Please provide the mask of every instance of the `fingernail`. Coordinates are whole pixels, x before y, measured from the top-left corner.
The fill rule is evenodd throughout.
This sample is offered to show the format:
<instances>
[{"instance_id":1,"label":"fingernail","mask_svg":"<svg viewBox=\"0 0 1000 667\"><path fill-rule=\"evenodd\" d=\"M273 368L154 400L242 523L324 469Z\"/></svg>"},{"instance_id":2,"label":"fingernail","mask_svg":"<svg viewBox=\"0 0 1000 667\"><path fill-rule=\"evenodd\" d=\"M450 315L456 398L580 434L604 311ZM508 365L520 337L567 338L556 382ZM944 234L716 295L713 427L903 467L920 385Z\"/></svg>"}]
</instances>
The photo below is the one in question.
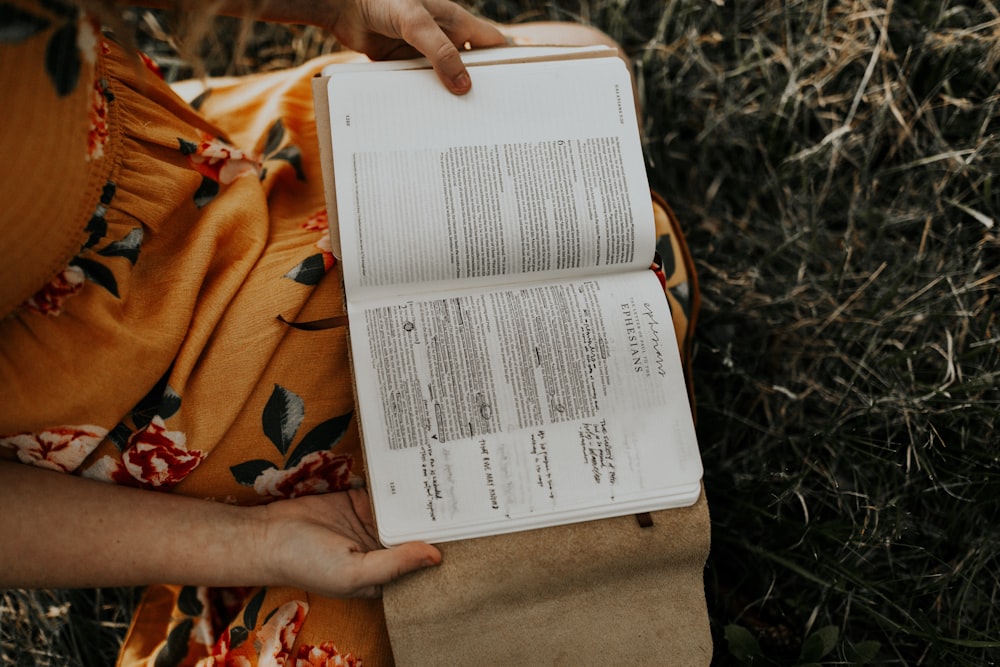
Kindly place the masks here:
<instances>
[{"instance_id":1,"label":"fingernail","mask_svg":"<svg viewBox=\"0 0 1000 667\"><path fill-rule=\"evenodd\" d=\"M468 90L471 86L471 80L467 72L463 72L452 79L452 81L454 90L461 92Z\"/></svg>"}]
</instances>

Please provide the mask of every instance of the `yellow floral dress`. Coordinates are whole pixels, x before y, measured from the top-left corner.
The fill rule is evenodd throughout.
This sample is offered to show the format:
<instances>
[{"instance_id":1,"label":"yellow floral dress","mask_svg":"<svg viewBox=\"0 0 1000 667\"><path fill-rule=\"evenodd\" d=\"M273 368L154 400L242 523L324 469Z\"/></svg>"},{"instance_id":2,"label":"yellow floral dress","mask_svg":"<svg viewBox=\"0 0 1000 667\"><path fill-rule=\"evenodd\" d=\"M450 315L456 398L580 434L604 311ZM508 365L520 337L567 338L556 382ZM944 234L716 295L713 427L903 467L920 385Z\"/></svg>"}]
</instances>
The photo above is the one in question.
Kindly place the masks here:
<instances>
[{"instance_id":1,"label":"yellow floral dress","mask_svg":"<svg viewBox=\"0 0 1000 667\"><path fill-rule=\"evenodd\" d=\"M311 493L335 492L364 483L344 328L303 332L280 321L313 320L344 314L340 269L330 250L312 106L311 78L327 63L359 57L351 52L330 55L294 70L217 82L189 103L159 78L155 65L117 45L74 8L58 1L0 1L0 87L6 98L0 148L4 156L0 306L0 457L102 481L232 503L254 504ZM119 665L392 665L392 656L379 600L330 600L287 588L223 589L152 584L147 588L122 649ZM690 258L669 208L654 196L662 261L655 267L665 284L682 350L687 351L698 299ZM232 544L232 559L245 557L242 545Z\"/></svg>"}]
</instances>

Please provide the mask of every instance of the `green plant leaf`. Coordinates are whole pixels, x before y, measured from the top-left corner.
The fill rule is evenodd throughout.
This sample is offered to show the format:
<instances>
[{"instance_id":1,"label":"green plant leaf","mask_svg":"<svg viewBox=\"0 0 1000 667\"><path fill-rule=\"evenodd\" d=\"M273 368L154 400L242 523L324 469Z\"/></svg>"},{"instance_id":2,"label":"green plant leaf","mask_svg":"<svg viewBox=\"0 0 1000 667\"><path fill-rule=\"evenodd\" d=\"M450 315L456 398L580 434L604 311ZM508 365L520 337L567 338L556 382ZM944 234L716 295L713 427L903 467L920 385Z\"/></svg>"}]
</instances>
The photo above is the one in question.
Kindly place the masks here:
<instances>
[{"instance_id":1,"label":"green plant leaf","mask_svg":"<svg viewBox=\"0 0 1000 667\"><path fill-rule=\"evenodd\" d=\"M743 664L751 664L756 660L762 657L760 646L756 639L750 631L744 627L736 624L730 624L725 627L724 634L730 654L733 658Z\"/></svg>"},{"instance_id":2,"label":"green plant leaf","mask_svg":"<svg viewBox=\"0 0 1000 667\"><path fill-rule=\"evenodd\" d=\"M253 460L238 464L230 467L231 472L238 483L244 486L253 486L257 477L266 470L277 468L275 464L269 461L260 459Z\"/></svg>"},{"instance_id":3,"label":"green plant leaf","mask_svg":"<svg viewBox=\"0 0 1000 667\"><path fill-rule=\"evenodd\" d=\"M341 439L349 426L352 415L350 411L349 413L328 420L316 426L305 436L289 458L285 466L286 470L292 468L300 462L302 458L313 452L333 449Z\"/></svg>"},{"instance_id":4,"label":"green plant leaf","mask_svg":"<svg viewBox=\"0 0 1000 667\"><path fill-rule=\"evenodd\" d=\"M881 643L874 640L870 640L854 644L847 642L844 648L844 656L847 662L852 665L865 665L873 661L876 657L881 647Z\"/></svg>"},{"instance_id":5,"label":"green plant leaf","mask_svg":"<svg viewBox=\"0 0 1000 667\"><path fill-rule=\"evenodd\" d=\"M283 456L287 454L304 417L305 410L303 400L295 393L276 383L262 414L262 426L265 434Z\"/></svg>"},{"instance_id":6,"label":"green plant leaf","mask_svg":"<svg viewBox=\"0 0 1000 667\"><path fill-rule=\"evenodd\" d=\"M835 626L829 625L818 629L809 635L803 643L799 658L800 662L817 662L827 655L835 648L839 635L839 629Z\"/></svg>"}]
</instances>

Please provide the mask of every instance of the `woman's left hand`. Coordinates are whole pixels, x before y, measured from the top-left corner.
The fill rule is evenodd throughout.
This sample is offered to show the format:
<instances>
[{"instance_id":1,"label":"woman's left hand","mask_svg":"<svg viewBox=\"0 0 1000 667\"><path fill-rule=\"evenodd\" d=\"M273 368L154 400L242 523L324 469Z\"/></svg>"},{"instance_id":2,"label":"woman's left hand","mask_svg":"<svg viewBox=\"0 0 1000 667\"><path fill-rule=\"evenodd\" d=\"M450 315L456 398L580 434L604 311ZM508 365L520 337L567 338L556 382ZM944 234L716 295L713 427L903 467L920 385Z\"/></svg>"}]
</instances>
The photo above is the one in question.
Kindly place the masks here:
<instances>
[{"instance_id":1,"label":"woman's left hand","mask_svg":"<svg viewBox=\"0 0 1000 667\"><path fill-rule=\"evenodd\" d=\"M441 563L441 554L434 546L413 542L389 548L382 548L376 539L368 493L362 489L278 501L254 509L259 511L258 527L251 549L263 573L262 581L293 586L330 597L370 597L379 595L381 585L409 572Z\"/></svg>"},{"instance_id":2,"label":"woman's left hand","mask_svg":"<svg viewBox=\"0 0 1000 667\"><path fill-rule=\"evenodd\" d=\"M476 17L450 0L334 0L332 12L326 24L343 44L376 60L413 57L419 55L427 57L440 79L448 89L457 94L465 93L471 88L471 81L458 49L467 44L471 47L499 46L506 43L506 38L494 24Z\"/></svg>"}]
</instances>

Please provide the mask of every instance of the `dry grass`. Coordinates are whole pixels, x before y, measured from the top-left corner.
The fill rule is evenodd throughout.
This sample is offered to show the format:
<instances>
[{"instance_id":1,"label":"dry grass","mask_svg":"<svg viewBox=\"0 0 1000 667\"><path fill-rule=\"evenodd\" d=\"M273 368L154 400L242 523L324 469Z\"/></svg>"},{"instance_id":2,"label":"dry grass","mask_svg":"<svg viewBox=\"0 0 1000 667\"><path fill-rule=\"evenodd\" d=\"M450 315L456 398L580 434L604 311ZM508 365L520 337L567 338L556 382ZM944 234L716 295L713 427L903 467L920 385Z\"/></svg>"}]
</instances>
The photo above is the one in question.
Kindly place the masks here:
<instances>
[{"instance_id":1,"label":"dry grass","mask_svg":"<svg viewBox=\"0 0 1000 667\"><path fill-rule=\"evenodd\" d=\"M645 127L651 179L686 223L702 283L704 302L695 360L701 442L715 534L706 578L718 664L869 663L873 664L982 665L1000 661L1000 626L997 622L1000 532L994 521L1000 499L997 417L1000 413L1000 229L1000 194L992 184L1000 168L1000 9L991 1L745 0L586 1L474 0L473 7L498 20L568 19L596 24L624 44L634 60L646 114ZM205 55L209 67L245 71L287 65L334 46L321 32L302 28L281 31L256 27L244 57L232 65L233 24L225 24ZM182 64L160 48L169 72L184 73Z\"/></svg>"},{"instance_id":2,"label":"dry grass","mask_svg":"<svg viewBox=\"0 0 1000 667\"><path fill-rule=\"evenodd\" d=\"M0 667L59 667L82 666L106 667L115 663L118 648L128 626L130 613L137 600L137 593L130 589L55 591L4 590L0 599Z\"/></svg>"}]
</instances>

